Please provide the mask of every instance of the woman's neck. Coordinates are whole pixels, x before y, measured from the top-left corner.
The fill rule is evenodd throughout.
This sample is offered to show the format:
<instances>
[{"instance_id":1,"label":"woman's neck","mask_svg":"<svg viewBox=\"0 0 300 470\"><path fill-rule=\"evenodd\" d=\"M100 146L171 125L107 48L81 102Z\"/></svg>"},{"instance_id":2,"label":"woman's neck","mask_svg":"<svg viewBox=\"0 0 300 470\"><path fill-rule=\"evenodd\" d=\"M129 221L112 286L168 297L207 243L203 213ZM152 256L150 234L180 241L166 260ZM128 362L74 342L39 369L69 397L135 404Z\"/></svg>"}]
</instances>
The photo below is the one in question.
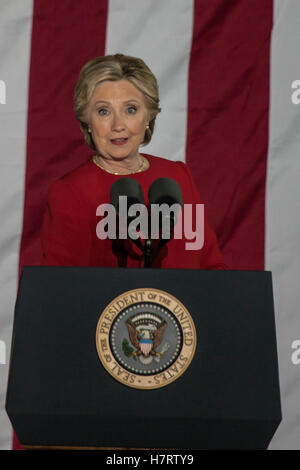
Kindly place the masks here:
<instances>
[{"instance_id":1,"label":"woman's neck","mask_svg":"<svg viewBox=\"0 0 300 470\"><path fill-rule=\"evenodd\" d=\"M125 159L120 161L109 158L104 157L100 155L96 155L94 158L94 162L101 168L109 173L123 175L141 172L146 170L149 166L149 162L142 155L138 154L138 155L130 159Z\"/></svg>"}]
</instances>

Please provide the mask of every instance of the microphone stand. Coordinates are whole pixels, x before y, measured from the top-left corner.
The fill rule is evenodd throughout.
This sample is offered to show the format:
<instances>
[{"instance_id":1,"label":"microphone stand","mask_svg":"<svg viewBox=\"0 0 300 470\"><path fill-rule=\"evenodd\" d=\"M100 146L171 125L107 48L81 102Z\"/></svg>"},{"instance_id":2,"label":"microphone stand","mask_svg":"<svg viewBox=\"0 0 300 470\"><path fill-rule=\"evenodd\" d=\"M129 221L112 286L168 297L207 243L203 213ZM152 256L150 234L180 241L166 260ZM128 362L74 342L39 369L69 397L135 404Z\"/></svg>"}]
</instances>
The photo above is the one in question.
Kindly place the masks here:
<instances>
[{"instance_id":1,"label":"microphone stand","mask_svg":"<svg viewBox=\"0 0 300 470\"><path fill-rule=\"evenodd\" d=\"M151 261L152 255L152 242L149 238L145 241L145 245L143 245L140 239L134 239L130 237L128 238L130 238L132 242L134 242L137 247L142 251L144 258L144 266L145 268L149 268L152 267L152 259Z\"/></svg>"},{"instance_id":2,"label":"microphone stand","mask_svg":"<svg viewBox=\"0 0 300 470\"><path fill-rule=\"evenodd\" d=\"M142 252L144 257L144 268L151 268L152 266L152 259L156 256L157 256L162 247L169 241L173 238L175 221L172 217L172 220L170 226L170 238L164 238L166 239L161 238L154 253L153 254L152 240L150 239L146 239L145 241L145 245L143 245L140 239L134 239L129 236L129 237L136 245Z\"/></svg>"},{"instance_id":3,"label":"microphone stand","mask_svg":"<svg viewBox=\"0 0 300 470\"><path fill-rule=\"evenodd\" d=\"M174 220L170 227L171 232L170 234L170 238L160 239L155 251L153 254L152 240L148 238L145 242L144 253L144 267L147 268L152 267L152 259L156 256L157 256L159 252L165 244L173 238L174 232Z\"/></svg>"},{"instance_id":4,"label":"microphone stand","mask_svg":"<svg viewBox=\"0 0 300 470\"><path fill-rule=\"evenodd\" d=\"M144 251L144 267L147 268L152 267L152 260L151 262L152 254L152 241L149 239L148 238L145 242Z\"/></svg>"}]
</instances>

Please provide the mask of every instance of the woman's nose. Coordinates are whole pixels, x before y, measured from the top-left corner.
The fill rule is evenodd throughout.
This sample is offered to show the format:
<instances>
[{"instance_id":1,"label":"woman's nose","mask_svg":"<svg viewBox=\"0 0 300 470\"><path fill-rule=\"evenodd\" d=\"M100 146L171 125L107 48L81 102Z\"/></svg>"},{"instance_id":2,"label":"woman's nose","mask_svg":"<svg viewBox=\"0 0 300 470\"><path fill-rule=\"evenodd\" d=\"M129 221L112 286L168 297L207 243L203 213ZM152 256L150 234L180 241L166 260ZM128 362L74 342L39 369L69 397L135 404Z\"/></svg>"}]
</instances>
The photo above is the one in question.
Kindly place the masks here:
<instances>
[{"instance_id":1,"label":"woman's nose","mask_svg":"<svg viewBox=\"0 0 300 470\"><path fill-rule=\"evenodd\" d=\"M121 114L119 113L114 113L112 125L113 130L121 131L124 129L125 125L124 126L124 121Z\"/></svg>"}]
</instances>

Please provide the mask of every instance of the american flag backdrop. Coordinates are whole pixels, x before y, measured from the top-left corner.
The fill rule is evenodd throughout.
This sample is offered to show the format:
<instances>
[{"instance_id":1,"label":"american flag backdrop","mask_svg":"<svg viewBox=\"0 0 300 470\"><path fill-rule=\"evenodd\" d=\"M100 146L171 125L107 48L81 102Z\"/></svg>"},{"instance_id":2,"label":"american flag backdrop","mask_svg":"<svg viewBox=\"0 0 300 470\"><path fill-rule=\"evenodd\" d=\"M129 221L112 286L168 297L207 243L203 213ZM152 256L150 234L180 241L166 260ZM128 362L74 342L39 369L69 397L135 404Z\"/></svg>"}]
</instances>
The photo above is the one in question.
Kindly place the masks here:
<instances>
[{"instance_id":1,"label":"american flag backdrop","mask_svg":"<svg viewBox=\"0 0 300 470\"><path fill-rule=\"evenodd\" d=\"M300 106L300 0L0 0L0 293L0 341L6 348L0 366L0 449L20 448L4 409L14 308L19 275L23 265L38 265L41 261L40 229L50 183L85 161L92 154L85 144L73 111L73 92L80 68L91 58L117 52L142 58L158 78L162 112L158 115L153 141L141 151L170 159L186 161L191 170L227 263L231 269L252 270L272 270L273 276L283 420L270 445L270 449L300 449L300 354L296 353L300 343Z\"/></svg>"}]
</instances>

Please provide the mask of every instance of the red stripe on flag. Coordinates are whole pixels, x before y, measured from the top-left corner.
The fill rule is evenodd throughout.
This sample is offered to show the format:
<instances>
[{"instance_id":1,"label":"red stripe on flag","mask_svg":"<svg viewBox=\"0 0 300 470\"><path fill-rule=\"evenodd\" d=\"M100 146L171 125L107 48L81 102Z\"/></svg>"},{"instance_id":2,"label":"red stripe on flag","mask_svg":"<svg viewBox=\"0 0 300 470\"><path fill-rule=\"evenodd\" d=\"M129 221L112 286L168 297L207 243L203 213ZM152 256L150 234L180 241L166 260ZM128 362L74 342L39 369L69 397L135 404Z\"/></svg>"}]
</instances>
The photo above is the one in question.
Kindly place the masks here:
<instances>
[{"instance_id":1,"label":"red stripe on flag","mask_svg":"<svg viewBox=\"0 0 300 470\"><path fill-rule=\"evenodd\" d=\"M51 182L77 166L86 159L90 152L83 141L83 137L73 111L73 93L80 69L89 59L105 54L105 42L108 5L107 1L88 0L74 4L72 0L46 2L42 0L36 0L34 3L29 90L27 147L24 217L19 267L30 264L39 264L41 260L41 250L39 236L45 205L47 191Z\"/></svg>"},{"instance_id":2,"label":"red stripe on flag","mask_svg":"<svg viewBox=\"0 0 300 470\"><path fill-rule=\"evenodd\" d=\"M73 110L73 93L80 69L88 60L105 54L106 27L108 8L108 0L97 1L91 0L76 3L72 0L53 0L49 2L42 0L35 0L34 4L31 49L28 112L27 147L23 225L19 261L19 273L24 265L39 265L41 261L40 231L46 203L47 193L50 183L77 166L87 158L90 153L85 143ZM12 443L15 450L21 448L15 435Z\"/></svg>"},{"instance_id":3,"label":"red stripe on flag","mask_svg":"<svg viewBox=\"0 0 300 470\"><path fill-rule=\"evenodd\" d=\"M270 41L271 35L273 11L273 2L248 1L195 0L194 11L194 25L189 74L187 152L187 161L206 207L208 218L217 233L221 248L228 264L233 269L264 269L265 188L268 139Z\"/></svg>"}]
</instances>

